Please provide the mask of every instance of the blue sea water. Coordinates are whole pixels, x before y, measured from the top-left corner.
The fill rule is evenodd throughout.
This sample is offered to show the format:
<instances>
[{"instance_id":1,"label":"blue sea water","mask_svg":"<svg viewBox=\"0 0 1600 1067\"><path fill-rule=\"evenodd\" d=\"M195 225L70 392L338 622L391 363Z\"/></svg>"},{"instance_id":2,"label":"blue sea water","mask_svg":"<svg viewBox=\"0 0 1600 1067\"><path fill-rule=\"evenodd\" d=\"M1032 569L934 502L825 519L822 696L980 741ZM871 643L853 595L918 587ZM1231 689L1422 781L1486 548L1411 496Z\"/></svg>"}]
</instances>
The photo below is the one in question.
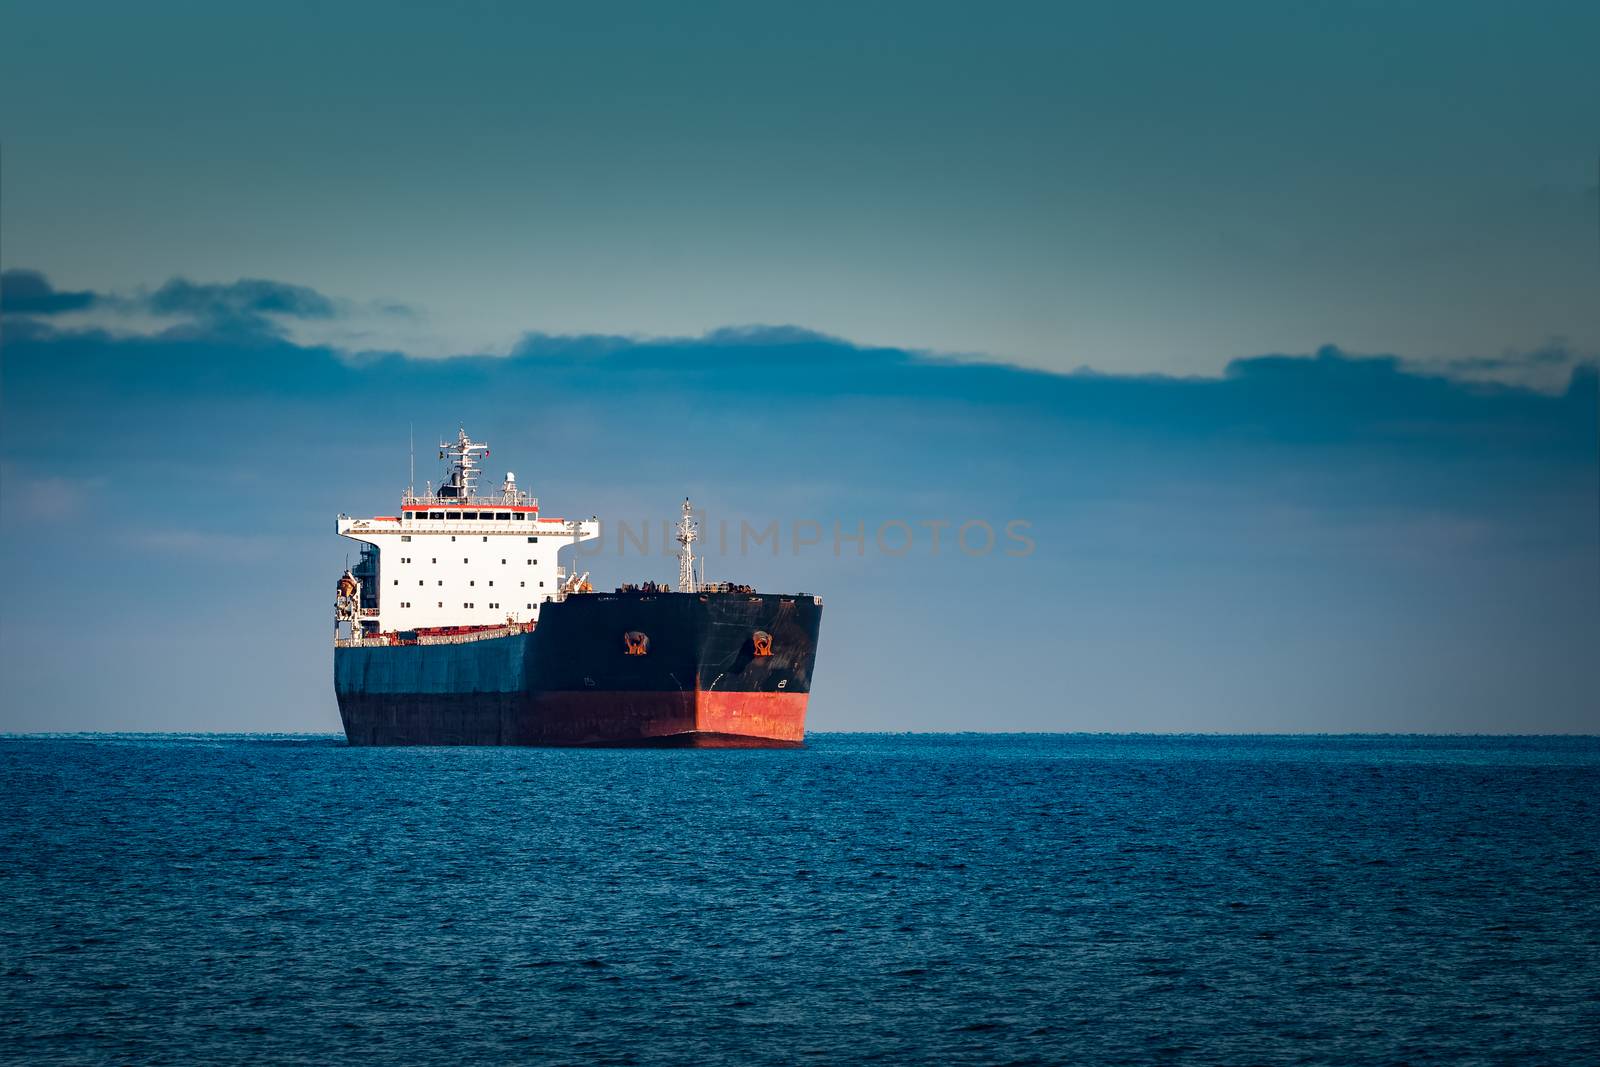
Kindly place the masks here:
<instances>
[{"instance_id":1,"label":"blue sea water","mask_svg":"<svg viewBox=\"0 0 1600 1067\"><path fill-rule=\"evenodd\" d=\"M1600 1064L1600 738L821 735L792 752L348 748L339 737L99 736L0 739L0 1057L22 1063L790 1063Z\"/></svg>"}]
</instances>

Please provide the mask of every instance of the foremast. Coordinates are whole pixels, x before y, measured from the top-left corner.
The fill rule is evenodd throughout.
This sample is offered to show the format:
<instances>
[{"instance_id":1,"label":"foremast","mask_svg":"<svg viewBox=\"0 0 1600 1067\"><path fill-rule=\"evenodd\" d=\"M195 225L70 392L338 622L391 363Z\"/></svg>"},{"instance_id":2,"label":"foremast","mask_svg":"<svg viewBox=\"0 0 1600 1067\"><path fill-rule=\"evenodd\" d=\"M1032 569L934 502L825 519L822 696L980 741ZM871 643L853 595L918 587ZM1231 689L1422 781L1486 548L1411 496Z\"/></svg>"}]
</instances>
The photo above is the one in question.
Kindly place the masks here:
<instances>
[{"instance_id":1,"label":"foremast","mask_svg":"<svg viewBox=\"0 0 1600 1067\"><path fill-rule=\"evenodd\" d=\"M690 500L686 497L681 507L682 514L677 529L676 539L680 547L678 559L679 563L678 592L694 593L698 591L698 584L695 577L695 560L692 545L698 538L698 523L692 517L692 506Z\"/></svg>"}]
</instances>

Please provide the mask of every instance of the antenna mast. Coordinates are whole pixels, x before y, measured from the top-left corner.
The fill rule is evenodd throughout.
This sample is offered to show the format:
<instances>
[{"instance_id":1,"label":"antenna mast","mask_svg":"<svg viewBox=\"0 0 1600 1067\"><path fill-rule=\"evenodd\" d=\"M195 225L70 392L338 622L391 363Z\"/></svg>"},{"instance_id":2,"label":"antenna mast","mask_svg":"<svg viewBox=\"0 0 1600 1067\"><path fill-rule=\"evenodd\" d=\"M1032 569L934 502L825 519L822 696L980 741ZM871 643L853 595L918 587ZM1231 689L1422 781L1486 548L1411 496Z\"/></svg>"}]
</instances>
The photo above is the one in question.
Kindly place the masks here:
<instances>
[{"instance_id":1,"label":"antenna mast","mask_svg":"<svg viewBox=\"0 0 1600 1067\"><path fill-rule=\"evenodd\" d=\"M475 500L477 495L477 478L481 468L474 453L481 452L486 458L489 454L488 445L471 440L463 429L458 429L457 439L453 442L442 442L439 447L439 458L451 460L451 468L448 478L449 489L441 485L440 495L454 497L465 500Z\"/></svg>"},{"instance_id":2,"label":"antenna mast","mask_svg":"<svg viewBox=\"0 0 1600 1067\"><path fill-rule=\"evenodd\" d=\"M692 593L698 591L695 575L692 545L698 536L698 524L691 516L693 508L687 496L682 505L682 516L677 528L677 540L680 545L678 591Z\"/></svg>"}]
</instances>

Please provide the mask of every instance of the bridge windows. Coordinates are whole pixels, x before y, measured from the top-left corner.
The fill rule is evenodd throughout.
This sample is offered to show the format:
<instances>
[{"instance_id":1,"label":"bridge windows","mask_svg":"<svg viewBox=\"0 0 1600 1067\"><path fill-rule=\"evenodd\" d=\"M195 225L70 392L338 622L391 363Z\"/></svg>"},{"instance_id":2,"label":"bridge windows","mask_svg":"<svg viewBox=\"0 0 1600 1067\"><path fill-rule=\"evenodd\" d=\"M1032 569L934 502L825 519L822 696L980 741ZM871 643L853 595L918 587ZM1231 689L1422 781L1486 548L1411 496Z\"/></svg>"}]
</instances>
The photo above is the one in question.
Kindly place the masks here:
<instances>
[{"instance_id":1,"label":"bridge windows","mask_svg":"<svg viewBox=\"0 0 1600 1067\"><path fill-rule=\"evenodd\" d=\"M462 516L462 512L446 512L446 518L450 520L460 520Z\"/></svg>"}]
</instances>

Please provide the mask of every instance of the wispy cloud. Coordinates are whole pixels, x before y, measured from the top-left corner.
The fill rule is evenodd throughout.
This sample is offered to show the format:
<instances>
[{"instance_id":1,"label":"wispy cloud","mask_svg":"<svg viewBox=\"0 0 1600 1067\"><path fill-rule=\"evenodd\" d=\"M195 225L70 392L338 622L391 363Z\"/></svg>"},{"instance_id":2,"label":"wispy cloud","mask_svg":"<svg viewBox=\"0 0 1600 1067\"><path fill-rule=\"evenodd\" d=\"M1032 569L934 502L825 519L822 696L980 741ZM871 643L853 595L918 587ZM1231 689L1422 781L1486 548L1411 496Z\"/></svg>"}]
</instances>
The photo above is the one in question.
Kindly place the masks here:
<instances>
[{"instance_id":1,"label":"wispy cloud","mask_svg":"<svg viewBox=\"0 0 1600 1067\"><path fill-rule=\"evenodd\" d=\"M44 273L18 268L4 273L0 286L8 333L31 336L58 330L101 329L119 335L257 341L294 337L301 341L335 338L341 343L358 343L360 339L382 336L372 323L411 322L419 316L411 307L394 301L360 303L332 298L308 286L260 278L243 278L230 282L200 282L176 276L155 289L124 292L69 291L56 289Z\"/></svg>"},{"instance_id":2,"label":"wispy cloud","mask_svg":"<svg viewBox=\"0 0 1600 1067\"><path fill-rule=\"evenodd\" d=\"M1586 358L1572 350L1565 338L1552 338L1542 345L1523 351L1508 351L1498 356L1459 357L1434 361L1410 361L1410 366L1424 373L1440 373L1465 380L1514 384L1543 391L1557 391L1564 387L1575 368L1595 364L1596 358Z\"/></svg>"},{"instance_id":3,"label":"wispy cloud","mask_svg":"<svg viewBox=\"0 0 1600 1067\"><path fill-rule=\"evenodd\" d=\"M32 474L19 463L7 461L0 464L0 511L8 523L19 520L38 523L56 523L76 518L86 511L95 490L104 483L99 479L71 479L57 476Z\"/></svg>"}]
</instances>

